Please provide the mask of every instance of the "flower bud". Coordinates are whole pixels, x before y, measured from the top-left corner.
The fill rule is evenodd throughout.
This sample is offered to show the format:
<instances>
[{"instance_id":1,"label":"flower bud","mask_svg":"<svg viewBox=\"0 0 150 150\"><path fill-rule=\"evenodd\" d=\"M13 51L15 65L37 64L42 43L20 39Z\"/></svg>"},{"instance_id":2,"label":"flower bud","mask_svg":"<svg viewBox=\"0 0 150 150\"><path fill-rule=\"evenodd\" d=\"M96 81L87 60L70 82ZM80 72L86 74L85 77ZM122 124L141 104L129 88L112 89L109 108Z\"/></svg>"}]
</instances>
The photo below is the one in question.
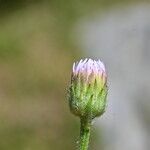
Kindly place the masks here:
<instances>
[{"instance_id":1,"label":"flower bud","mask_svg":"<svg viewBox=\"0 0 150 150\"><path fill-rule=\"evenodd\" d=\"M105 110L106 105L107 87L107 77L104 64L99 60L96 61L91 59L87 59L83 60L81 59L80 61L73 64L73 66L71 78L71 84L69 90L69 103L71 112L76 115L80 117L89 118L87 119L92 119L103 114Z\"/></svg>"}]
</instances>

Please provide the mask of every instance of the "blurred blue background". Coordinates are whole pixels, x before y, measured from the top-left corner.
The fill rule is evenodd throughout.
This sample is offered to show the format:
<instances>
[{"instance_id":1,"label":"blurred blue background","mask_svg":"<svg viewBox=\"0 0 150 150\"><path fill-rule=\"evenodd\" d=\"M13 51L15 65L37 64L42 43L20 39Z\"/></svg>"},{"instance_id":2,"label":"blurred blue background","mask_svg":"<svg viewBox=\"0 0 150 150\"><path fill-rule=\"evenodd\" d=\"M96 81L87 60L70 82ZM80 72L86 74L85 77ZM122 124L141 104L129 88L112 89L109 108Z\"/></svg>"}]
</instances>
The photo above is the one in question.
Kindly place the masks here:
<instances>
[{"instance_id":1,"label":"blurred blue background","mask_svg":"<svg viewBox=\"0 0 150 150\"><path fill-rule=\"evenodd\" d=\"M105 63L108 74L109 93L108 96L108 104L106 113L100 118L94 119L90 147L91 150L134 150L150 150L150 144L150 80L150 2L145 0L128 0L124 1L118 0L101 0L97 1L93 0L80 1L58 0L0 0L0 150L72 150L77 149L79 137L79 119L71 114L69 110L67 98L67 89L70 82L70 78L72 63L82 58L89 57L96 59L100 58Z\"/></svg>"}]
</instances>

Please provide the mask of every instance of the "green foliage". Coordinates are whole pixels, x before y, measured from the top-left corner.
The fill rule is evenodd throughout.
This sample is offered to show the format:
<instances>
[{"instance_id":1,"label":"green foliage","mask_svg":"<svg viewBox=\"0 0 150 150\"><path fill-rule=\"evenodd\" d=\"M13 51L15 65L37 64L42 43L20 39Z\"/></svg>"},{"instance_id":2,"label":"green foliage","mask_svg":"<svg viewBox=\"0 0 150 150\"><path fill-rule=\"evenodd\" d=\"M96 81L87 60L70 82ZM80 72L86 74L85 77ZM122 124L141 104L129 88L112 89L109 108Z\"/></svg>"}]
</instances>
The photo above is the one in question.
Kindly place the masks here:
<instances>
[{"instance_id":1,"label":"green foliage","mask_svg":"<svg viewBox=\"0 0 150 150\"><path fill-rule=\"evenodd\" d=\"M12 37L7 36L2 34L0 37L0 61L12 61L18 58L19 57L21 57L22 53L20 45L17 40Z\"/></svg>"}]
</instances>

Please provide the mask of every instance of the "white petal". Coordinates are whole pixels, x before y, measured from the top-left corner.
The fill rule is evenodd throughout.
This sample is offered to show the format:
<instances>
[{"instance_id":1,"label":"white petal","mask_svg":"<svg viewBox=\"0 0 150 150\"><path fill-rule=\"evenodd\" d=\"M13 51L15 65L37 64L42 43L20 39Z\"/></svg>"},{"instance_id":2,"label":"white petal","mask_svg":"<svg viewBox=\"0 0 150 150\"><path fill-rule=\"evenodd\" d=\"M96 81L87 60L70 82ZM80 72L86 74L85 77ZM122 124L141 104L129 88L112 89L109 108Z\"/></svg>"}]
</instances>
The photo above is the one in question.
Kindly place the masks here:
<instances>
[{"instance_id":1,"label":"white petal","mask_svg":"<svg viewBox=\"0 0 150 150\"><path fill-rule=\"evenodd\" d=\"M76 65L74 61L73 66L73 73L75 73L75 67Z\"/></svg>"}]
</instances>

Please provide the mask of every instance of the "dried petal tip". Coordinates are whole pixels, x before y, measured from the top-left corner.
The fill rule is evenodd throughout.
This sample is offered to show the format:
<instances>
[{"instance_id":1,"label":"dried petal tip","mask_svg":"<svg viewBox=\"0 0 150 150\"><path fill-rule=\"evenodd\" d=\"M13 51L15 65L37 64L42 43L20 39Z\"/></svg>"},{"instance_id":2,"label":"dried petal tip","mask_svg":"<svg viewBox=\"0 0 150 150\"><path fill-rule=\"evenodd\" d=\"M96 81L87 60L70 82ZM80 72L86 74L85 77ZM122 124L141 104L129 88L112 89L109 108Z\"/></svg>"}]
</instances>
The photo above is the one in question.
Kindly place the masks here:
<instances>
[{"instance_id":1,"label":"dried petal tip","mask_svg":"<svg viewBox=\"0 0 150 150\"><path fill-rule=\"evenodd\" d=\"M87 58L83 60L81 59L80 61L73 64L72 74L71 79L71 83L69 93L69 102L71 111L76 115L82 117L87 117L92 119L102 114L105 110L106 101L107 91L107 77L105 67L103 63L99 60L93 60L89 58L88 60Z\"/></svg>"}]
</instances>

